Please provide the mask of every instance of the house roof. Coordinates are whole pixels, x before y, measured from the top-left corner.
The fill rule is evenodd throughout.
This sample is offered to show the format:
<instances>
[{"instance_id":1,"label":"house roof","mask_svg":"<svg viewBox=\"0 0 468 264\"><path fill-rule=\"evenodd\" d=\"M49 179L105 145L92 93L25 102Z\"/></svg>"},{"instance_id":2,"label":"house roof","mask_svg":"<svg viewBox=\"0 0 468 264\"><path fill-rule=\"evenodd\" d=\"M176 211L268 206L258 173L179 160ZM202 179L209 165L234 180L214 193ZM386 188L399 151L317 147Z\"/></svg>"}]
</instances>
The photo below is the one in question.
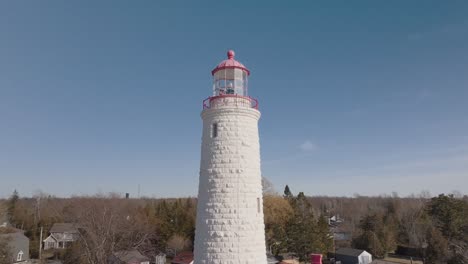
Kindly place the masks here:
<instances>
[{"instance_id":1,"label":"house roof","mask_svg":"<svg viewBox=\"0 0 468 264\"><path fill-rule=\"evenodd\" d=\"M246 72L247 72L248 75L250 75L250 71L241 63L237 61L234 59L235 55L235 53L233 50L229 50L227 53L228 59L224 60L217 65L212 71L212 75L214 75L217 71L225 69L231 69L235 68L240 69Z\"/></svg>"},{"instance_id":2,"label":"house roof","mask_svg":"<svg viewBox=\"0 0 468 264\"><path fill-rule=\"evenodd\" d=\"M193 262L194 258L194 256L192 252L182 252L178 254L177 254L171 262L173 264L189 264Z\"/></svg>"},{"instance_id":3,"label":"house roof","mask_svg":"<svg viewBox=\"0 0 468 264\"><path fill-rule=\"evenodd\" d=\"M44 238L43 242L47 242L51 240L51 239L55 242L59 241L57 240L59 239L55 238L52 234L50 235L45 239Z\"/></svg>"},{"instance_id":4,"label":"house roof","mask_svg":"<svg viewBox=\"0 0 468 264\"><path fill-rule=\"evenodd\" d=\"M0 226L0 235L5 234L20 233L24 233L24 231L20 229L15 228L10 226Z\"/></svg>"},{"instance_id":5,"label":"house roof","mask_svg":"<svg viewBox=\"0 0 468 264\"><path fill-rule=\"evenodd\" d=\"M71 223L54 223L51 229L50 228L50 233L78 233L78 230L75 224Z\"/></svg>"},{"instance_id":6,"label":"house roof","mask_svg":"<svg viewBox=\"0 0 468 264\"><path fill-rule=\"evenodd\" d=\"M9 237L13 239L20 238L25 238L29 240L29 238L27 238L24 234L22 230L20 230L20 231L8 233L0 234L0 237Z\"/></svg>"},{"instance_id":7,"label":"house roof","mask_svg":"<svg viewBox=\"0 0 468 264\"><path fill-rule=\"evenodd\" d=\"M349 248L338 248L335 253L341 255L353 256L357 257L361 255L361 254L366 251L364 250Z\"/></svg>"},{"instance_id":8,"label":"house roof","mask_svg":"<svg viewBox=\"0 0 468 264\"><path fill-rule=\"evenodd\" d=\"M18 232L16 232L4 234L0 234L0 238L6 238L10 247L17 252L29 249L29 238L24 235L22 231Z\"/></svg>"},{"instance_id":9,"label":"house roof","mask_svg":"<svg viewBox=\"0 0 468 264\"><path fill-rule=\"evenodd\" d=\"M120 260L126 263L129 263L137 261L138 262L147 261L151 260L149 258L143 255L137 250L126 250L122 251L119 251L114 253L114 256Z\"/></svg>"}]
</instances>

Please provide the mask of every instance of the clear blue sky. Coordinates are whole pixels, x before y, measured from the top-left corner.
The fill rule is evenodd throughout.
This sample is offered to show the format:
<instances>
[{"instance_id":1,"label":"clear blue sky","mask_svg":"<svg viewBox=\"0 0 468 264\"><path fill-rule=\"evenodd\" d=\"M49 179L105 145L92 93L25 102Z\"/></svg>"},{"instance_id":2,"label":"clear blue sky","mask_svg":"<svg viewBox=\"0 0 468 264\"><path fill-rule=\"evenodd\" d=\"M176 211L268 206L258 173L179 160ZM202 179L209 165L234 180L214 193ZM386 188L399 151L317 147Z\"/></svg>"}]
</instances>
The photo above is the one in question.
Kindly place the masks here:
<instances>
[{"instance_id":1,"label":"clear blue sky","mask_svg":"<svg viewBox=\"0 0 468 264\"><path fill-rule=\"evenodd\" d=\"M260 127L263 173L281 192L287 183L294 192L303 191L308 195L327 195L380 194L395 191L402 195L428 190L433 194L456 190L468 194L468 1L456 1L298 1L2 1L0 5L0 197L8 196L15 189L25 196L40 191L61 196L114 192L136 194L140 183L142 195L159 197L196 195L197 191L201 136L201 101L211 93L211 69L225 57L227 49L235 49L237 59L251 69L250 94L259 99L262 116Z\"/></svg>"}]
</instances>

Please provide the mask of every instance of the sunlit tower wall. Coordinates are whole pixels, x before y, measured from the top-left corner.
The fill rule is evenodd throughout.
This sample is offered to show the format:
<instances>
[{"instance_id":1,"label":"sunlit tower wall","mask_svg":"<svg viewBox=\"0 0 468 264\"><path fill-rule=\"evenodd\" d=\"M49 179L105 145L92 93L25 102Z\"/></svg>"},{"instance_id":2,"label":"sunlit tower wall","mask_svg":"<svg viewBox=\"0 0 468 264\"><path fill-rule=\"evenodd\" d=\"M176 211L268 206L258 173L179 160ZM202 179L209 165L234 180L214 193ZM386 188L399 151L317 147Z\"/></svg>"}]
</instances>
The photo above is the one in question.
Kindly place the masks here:
<instances>
[{"instance_id":1,"label":"sunlit tower wall","mask_svg":"<svg viewBox=\"0 0 468 264\"><path fill-rule=\"evenodd\" d=\"M248 96L248 79L250 72L244 65L234 59L234 51L228 51L228 59L223 61L212 71L213 79L213 95L204 100L201 116L203 120L203 127L197 213L195 236L194 264L267 264L266 253L260 161L260 152L258 128L258 123L260 116L257 100Z\"/></svg>"}]
</instances>

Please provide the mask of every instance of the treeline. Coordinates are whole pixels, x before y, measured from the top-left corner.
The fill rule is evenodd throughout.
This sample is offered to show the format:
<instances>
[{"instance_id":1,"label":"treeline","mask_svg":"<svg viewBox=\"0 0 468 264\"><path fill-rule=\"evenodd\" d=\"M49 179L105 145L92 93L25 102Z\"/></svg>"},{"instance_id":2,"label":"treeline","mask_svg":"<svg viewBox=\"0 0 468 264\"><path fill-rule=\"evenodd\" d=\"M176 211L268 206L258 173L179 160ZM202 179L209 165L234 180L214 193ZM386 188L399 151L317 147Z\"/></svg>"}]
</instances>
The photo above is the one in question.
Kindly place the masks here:
<instances>
[{"instance_id":1,"label":"treeline","mask_svg":"<svg viewBox=\"0 0 468 264\"><path fill-rule=\"evenodd\" d=\"M468 196L463 196L458 193L446 195L443 194L433 197L426 192L420 195L401 198L395 193L389 196L367 197L357 195L353 198L335 197L310 197L313 207L332 214L340 214L345 220L341 229L350 232L352 236L351 243L343 245L366 250L372 253L374 257L382 258L391 253L405 254L420 257L426 263L437 263L464 264L468 263Z\"/></svg>"},{"instance_id":2,"label":"treeline","mask_svg":"<svg viewBox=\"0 0 468 264\"><path fill-rule=\"evenodd\" d=\"M117 194L101 195L86 197L58 198L43 193L32 198L20 198L16 191L8 200L0 201L0 216L4 212L8 220L14 227L25 230L25 235L30 238L30 253L32 258L38 258L39 252L40 231L43 227L43 240L47 237L51 228L54 223L75 223L81 233L79 239L69 250L53 252L66 263L82 263L103 264L107 262L112 253L122 250L137 249L145 255L154 256L162 252L176 253L181 250L191 250L194 237L194 227L196 212L196 199L192 198L168 199L126 199Z\"/></svg>"},{"instance_id":3,"label":"treeline","mask_svg":"<svg viewBox=\"0 0 468 264\"><path fill-rule=\"evenodd\" d=\"M351 246L369 251L376 257L384 257L389 253L397 252L417 255L424 259L426 263L448 263L455 264L468 263L468 197L445 195L430 198L428 195L401 198L394 194L389 196L373 197L356 196L352 198L342 197L308 197L300 191L296 196L287 185L283 195L271 193L264 195L264 207L267 248L275 254L293 252L304 261L310 252L327 254L334 251L335 246ZM160 199L145 198L137 199L126 199L117 194L101 195L86 197L58 198L42 193L30 198L22 197L15 191L9 199L0 201L0 215L5 214L11 224L26 231L26 235L31 239L31 257L38 258L40 229L43 228L44 239L54 223L67 222L76 223L80 230L80 240L65 252L56 252L65 263L87 263L98 264L105 263L112 252L134 248L149 256L155 256L162 252L173 255L181 251L192 250L195 232L196 198ZM334 241L328 221L331 215L343 220L338 227L341 231L350 233L351 237L350 241Z\"/></svg>"}]
</instances>

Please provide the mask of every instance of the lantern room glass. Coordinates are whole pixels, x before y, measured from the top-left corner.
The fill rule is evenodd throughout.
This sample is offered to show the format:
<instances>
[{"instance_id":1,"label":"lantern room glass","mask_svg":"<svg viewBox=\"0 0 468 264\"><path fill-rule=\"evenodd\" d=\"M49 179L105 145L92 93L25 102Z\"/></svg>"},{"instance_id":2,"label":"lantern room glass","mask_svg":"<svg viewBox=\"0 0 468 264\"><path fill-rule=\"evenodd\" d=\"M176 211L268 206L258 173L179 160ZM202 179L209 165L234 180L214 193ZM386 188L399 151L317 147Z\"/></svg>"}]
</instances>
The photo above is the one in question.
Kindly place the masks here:
<instances>
[{"instance_id":1,"label":"lantern room glass","mask_svg":"<svg viewBox=\"0 0 468 264\"><path fill-rule=\"evenodd\" d=\"M226 95L231 95L248 96L248 76L247 72L241 69L235 68L228 68L220 70L214 73L213 80L213 96Z\"/></svg>"}]
</instances>

